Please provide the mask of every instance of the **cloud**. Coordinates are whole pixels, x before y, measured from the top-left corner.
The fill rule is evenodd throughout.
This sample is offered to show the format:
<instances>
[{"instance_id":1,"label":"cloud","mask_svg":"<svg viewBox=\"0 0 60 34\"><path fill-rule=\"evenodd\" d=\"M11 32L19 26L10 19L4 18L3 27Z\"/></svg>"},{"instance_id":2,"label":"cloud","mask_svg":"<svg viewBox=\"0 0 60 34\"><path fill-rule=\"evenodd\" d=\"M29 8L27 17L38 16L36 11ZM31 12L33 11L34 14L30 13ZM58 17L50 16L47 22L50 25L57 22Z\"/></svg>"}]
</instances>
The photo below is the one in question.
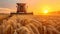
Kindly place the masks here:
<instances>
[{"instance_id":1,"label":"cloud","mask_svg":"<svg viewBox=\"0 0 60 34\"><path fill-rule=\"evenodd\" d=\"M6 8L0 8L0 13L10 13L15 11L17 10Z\"/></svg>"}]
</instances>

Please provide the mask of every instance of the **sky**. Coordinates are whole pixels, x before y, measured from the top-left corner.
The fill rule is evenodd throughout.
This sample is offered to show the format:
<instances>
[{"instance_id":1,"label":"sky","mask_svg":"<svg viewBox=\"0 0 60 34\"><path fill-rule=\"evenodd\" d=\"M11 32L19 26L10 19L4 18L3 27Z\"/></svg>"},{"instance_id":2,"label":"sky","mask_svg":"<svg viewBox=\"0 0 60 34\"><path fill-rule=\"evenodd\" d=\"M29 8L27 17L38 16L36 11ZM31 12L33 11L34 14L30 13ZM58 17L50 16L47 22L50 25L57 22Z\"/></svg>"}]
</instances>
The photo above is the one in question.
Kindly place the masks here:
<instances>
[{"instance_id":1,"label":"sky","mask_svg":"<svg viewBox=\"0 0 60 34\"><path fill-rule=\"evenodd\" d=\"M52 12L53 11L60 11L60 0L0 0L0 12L9 12L16 11L16 3L24 3L22 2L26 3L26 6L28 6L27 10L28 12L32 12L33 10L34 13L38 13L43 11L44 10L48 10Z\"/></svg>"}]
</instances>

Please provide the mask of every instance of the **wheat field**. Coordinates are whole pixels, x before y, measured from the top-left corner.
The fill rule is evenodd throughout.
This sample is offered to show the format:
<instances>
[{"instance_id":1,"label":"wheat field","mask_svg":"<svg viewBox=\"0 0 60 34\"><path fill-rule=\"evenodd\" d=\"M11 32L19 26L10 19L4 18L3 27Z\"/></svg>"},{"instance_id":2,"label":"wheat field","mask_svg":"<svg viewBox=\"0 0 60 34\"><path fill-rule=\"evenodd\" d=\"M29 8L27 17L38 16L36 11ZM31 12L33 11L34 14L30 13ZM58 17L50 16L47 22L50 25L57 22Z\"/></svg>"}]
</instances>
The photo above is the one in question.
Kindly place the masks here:
<instances>
[{"instance_id":1,"label":"wheat field","mask_svg":"<svg viewBox=\"0 0 60 34\"><path fill-rule=\"evenodd\" d=\"M60 16L48 16L36 15L14 15L10 17L8 16L4 18L6 19L2 18L4 19L0 21L2 22L0 25L0 34L60 34ZM7 19L7 17L8 17L8 18Z\"/></svg>"}]
</instances>

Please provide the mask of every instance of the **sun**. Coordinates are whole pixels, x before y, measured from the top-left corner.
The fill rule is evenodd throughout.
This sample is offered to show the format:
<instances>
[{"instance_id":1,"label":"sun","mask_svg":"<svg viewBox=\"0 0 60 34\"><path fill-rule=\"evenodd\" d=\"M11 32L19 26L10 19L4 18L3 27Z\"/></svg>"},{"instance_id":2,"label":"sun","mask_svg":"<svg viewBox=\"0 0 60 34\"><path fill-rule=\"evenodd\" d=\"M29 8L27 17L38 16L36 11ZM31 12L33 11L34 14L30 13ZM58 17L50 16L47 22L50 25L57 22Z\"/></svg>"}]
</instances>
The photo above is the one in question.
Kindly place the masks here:
<instances>
[{"instance_id":1,"label":"sun","mask_svg":"<svg viewBox=\"0 0 60 34\"><path fill-rule=\"evenodd\" d=\"M48 13L48 10L44 10L43 13L46 14Z\"/></svg>"},{"instance_id":2,"label":"sun","mask_svg":"<svg viewBox=\"0 0 60 34\"><path fill-rule=\"evenodd\" d=\"M49 14L49 10L47 9L42 11L42 15L48 15Z\"/></svg>"},{"instance_id":3,"label":"sun","mask_svg":"<svg viewBox=\"0 0 60 34\"><path fill-rule=\"evenodd\" d=\"M47 6L43 6L42 9L42 14L49 14L49 11L50 13L52 9L50 8L52 7L45 5Z\"/></svg>"}]
</instances>

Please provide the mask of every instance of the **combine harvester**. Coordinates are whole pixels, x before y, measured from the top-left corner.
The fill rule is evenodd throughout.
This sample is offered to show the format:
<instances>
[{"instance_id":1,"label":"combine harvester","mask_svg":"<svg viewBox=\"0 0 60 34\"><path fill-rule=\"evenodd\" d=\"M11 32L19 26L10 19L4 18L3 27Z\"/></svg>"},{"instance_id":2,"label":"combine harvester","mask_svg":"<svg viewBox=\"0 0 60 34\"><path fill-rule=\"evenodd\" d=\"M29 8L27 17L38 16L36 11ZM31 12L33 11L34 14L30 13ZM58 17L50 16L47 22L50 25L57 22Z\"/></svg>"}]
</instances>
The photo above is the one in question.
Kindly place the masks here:
<instances>
[{"instance_id":1,"label":"combine harvester","mask_svg":"<svg viewBox=\"0 0 60 34\"><path fill-rule=\"evenodd\" d=\"M20 14L25 15L27 14L28 16L29 14L33 15L33 12L29 13L27 13L26 8L26 4L24 3L17 3L17 12L15 13L10 13L13 14L19 14L22 15Z\"/></svg>"}]
</instances>

